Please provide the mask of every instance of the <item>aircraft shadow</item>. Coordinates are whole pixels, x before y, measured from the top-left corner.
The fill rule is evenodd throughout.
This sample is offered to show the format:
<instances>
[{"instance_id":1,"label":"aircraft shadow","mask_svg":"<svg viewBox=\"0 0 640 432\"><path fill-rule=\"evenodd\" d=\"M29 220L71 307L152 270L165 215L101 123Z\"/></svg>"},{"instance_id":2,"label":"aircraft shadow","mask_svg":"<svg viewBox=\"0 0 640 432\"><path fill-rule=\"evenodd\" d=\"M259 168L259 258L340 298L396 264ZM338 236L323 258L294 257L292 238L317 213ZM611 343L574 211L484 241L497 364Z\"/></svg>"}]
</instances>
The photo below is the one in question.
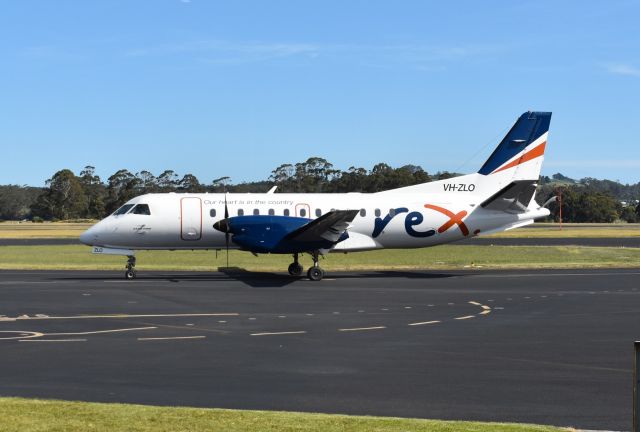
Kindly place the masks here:
<instances>
[{"instance_id":1,"label":"aircraft shadow","mask_svg":"<svg viewBox=\"0 0 640 432\"><path fill-rule=\"evenodd\" d=\"M265 287L263 288L283 287L296 282L307 281L306 276L293 277L284 273L257 271L252 271L239 267L221 267L211 273L180 272L138 271L137 281L168 281L178 283L182 281L201 281L222 282L231 280L238 281L255 288ZM469 275L469 272L453 272L447 273L424 270L409 271L405 270L381 270L377 271L328 272L326 276L327 280L344 280L366 278L397 278L420 279L437 279ZM117 280L124 279L119 272L110 272L87 276L77 273L72 276L53 278L55 280L72 280L76 281L81 280L90 281Z\"/></svg>"}]
</instances>

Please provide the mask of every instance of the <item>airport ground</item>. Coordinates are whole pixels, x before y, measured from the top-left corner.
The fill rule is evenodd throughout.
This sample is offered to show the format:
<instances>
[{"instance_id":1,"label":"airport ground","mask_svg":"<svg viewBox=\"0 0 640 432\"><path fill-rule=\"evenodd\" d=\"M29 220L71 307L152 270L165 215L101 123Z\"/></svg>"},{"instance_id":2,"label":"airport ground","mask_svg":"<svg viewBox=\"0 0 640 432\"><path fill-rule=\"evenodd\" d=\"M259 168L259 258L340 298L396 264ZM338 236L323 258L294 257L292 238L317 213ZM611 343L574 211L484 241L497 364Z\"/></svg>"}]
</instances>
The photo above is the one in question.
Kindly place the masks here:
<instances>
[{"instance_id":1,"label":"airport ground","mask_svg":"<svg viewBox=\"0 0 640 432\"><path fill-rule=\"evenodd\" d=\"M298 411L401 417L532 423L593 429L628 430L631 422L632 341L638 338L640 300L637 283L640 265L637 247L539 246L449 246L439 254L465 257L452 268L393 269L385 268L333 273L320 283L290 279L280 268L269 270L213 272L212 252L173 254L178 268L197 258L203 260L203 270L193 266L189 272L142 270L136 281L124 281L120 272L7 270L0 272L0 345L0 394L6 396L195 407ZM541 269L540 261L528 270L501 270L468 261L471 254L490 261L537 249L548 251L530 257L573 255L572 249L604 250L581 260L572 259L571 270ZM74 245L0 246L0 264L21 247L31 251L32 260L39 261L43 251L59 248L90 248ZM398 424L385 430L451 430L440 424ZM499 430L496 426L456 424L452 430ZM3 399L0 410L20 404L38 403L30 400ZM606 260L609 269L586 269L589 260ZM342 421L361 421L350 417L297 422L328 421L339 429ZM538 236L541 246L559 237ZM346 258L343 254L329 257L326 264ZM69 258L59 251L52 254L60 262ZM71 409L111 409L85 405ZM224 255L219 255L217 265L224 265ZM617 238L590 234L588 238ZM312 430L332 430L325 425ZM371 430L369 422L359 430ZM215 414L202 412L200 418Z\"/></svg>"}]
</instances>

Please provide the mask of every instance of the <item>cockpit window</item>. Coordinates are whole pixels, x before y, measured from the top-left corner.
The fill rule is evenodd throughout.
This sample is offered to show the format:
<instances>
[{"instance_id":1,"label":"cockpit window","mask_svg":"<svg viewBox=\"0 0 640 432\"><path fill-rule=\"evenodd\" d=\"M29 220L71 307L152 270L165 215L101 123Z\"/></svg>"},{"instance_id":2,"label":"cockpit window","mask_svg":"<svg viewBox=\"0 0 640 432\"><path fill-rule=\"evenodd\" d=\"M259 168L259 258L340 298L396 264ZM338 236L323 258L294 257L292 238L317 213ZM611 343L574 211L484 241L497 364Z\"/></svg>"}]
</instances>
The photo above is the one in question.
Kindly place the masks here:
<instances>
[{"instance_id":1,"label":"cockpit window","mask_svg":"<svg viewBox=\"0 0 640 432\"><path fill-rule=\"evenodd\" d=\"M133 210L131 212L132 214L145 215L151 215L150 210L148 205L146 204L137 204Z\"/></svg>"},{"instance_id":2,"label":"cockpit window","mask_svg":"<svg viewBox=\"0 0 640 432\"><path fill-rule=\"evenodd\" d=\"M113 213L114 216L122 215L128 212L134 205L135 204L125 204Z\"/></svg>"}]
</instances>

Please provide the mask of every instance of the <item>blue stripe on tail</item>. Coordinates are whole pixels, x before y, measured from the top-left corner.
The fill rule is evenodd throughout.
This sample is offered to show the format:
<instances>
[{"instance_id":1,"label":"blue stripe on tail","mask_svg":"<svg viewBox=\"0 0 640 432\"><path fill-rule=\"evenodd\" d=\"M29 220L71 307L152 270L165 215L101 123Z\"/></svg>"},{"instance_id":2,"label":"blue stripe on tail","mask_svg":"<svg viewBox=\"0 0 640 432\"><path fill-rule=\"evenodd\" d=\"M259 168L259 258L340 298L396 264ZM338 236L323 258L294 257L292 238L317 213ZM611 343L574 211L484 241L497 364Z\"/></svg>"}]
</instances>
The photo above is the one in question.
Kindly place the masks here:
<instances>
[{"instance_id":1,"label":"blue stripe on tail","mask_svg":"<svg viewBox=\"0 0 640 432\"><path fill-rule=\"evenodd\" d=\"M488 175L508 161L549 130L551 116L551 112L525 112L520 117L478 172L479 174Z\"/></svg>"}]
</instances>

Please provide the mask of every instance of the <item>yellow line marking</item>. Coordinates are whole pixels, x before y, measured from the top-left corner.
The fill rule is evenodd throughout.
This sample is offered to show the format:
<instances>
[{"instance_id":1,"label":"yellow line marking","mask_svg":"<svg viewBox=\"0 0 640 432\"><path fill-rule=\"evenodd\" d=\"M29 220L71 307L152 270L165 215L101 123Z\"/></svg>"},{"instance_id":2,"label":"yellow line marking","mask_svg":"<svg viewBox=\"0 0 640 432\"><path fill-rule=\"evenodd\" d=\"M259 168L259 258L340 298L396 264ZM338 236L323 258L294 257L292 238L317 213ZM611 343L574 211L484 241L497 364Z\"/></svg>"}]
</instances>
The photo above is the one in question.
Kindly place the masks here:
<instances>
[{"instance_id":1,"label":"yellow line marking","mask_svg":"<svg viewBox=\"0 0 640 432\"><path fill-rule=\"evenodd\" d=\"M490 309L486 310L482 311L484 312L479 313L479 315L486 315L492 312L491 311Z\"/></svg>"},{"instance_id":2,"label":"yellow line marking","mask_svg":"<svg viewBox=\"0 0 640 432\"><path fill-rule=\"evenodd\" d=\"M15 318L8 318L11 320L55 320L78 319L108 319L149 318L178 317L201 317L224 316L238 316L238 313L198 313L194 314L116 314L94 315L63 316L50 316L46 317L30 316L23 315Z\"/></svg>"},{"instance_id":3,"label":"yellow line marking","mask_svg":"<svg viewBox=\"0 0 640 432\"><path fill-rule=\"evenodd\" d=\"M375 327L371 327L351 328L345 328L339 329L337 330L341 332L360 331L375 330L382 329L386 329L386 326L373 326Z\"/></svg>"},{"instance_id":4,"label":"yellow line marking","mask_svg":"<svg viewBox=\"0 0 640 432\"><path fill-rule=\"evenodd\" d=\"M207 337L205 336L184 336L180 337L164 337L144 338L137 338L138 341L151 341L168 340L172 340L193 339L203 339Z\"/></svg>"},{"instance_id":5,"label":"yellow line marking","mask_svg":"<svg viewBox=\"0 0 640 432\"><path fill-rule=\"evenodd\" d=\"M434 321L420 322L413 323L407 324L410 326L426 325L439 323L442 321L435 320Z\"/></svg>"},{"instance_id":6,"label":"yellow line marking","mask_svg":"<svg viewBox=\"0 0 640 432\"><path fill-rule=\"evenodd\" d=\"M20 339L19 342L85 342L88 340L86 339Z\"/></svg>"},{"instance_id":7,"label":"yellow line marking","mask_svg":"<svg viewBox=\"0 0 640 432\"><path fill-rule=\"evenodd\" d=\"M456 320L463 320L470 319L476 317L473 315L468 315L470 316L465 316L453 318Z\"/></svg>"},{"instance_id":8,"label":"yellow line marking","mask_svg":"<svg viewBox=\"0 0 640 432\"><path fill-rule=\"evenodd\" d=\"M269 332L253 333L249 335L252 336L257 336L276 335L284 335L299 334L303 334L308 333L305 331L288 331L284 332Z\"/></svg>"},{"instance_id":9,"label":"yellow line marking","mask_svg":"<svg viewBox=\"0 0 640 432\"><path fill-rule=\"evenodd\" d=\"M139 328L134 328L116 329L110 330L90 331L86 332L64 333L44 333L45 336L61 336L82 335L87 335L107 333L112 333L132 331L137 331L146 330L157 329L157 327L141 327Z\"/></svg>"},{"instance_id":10,"label":"yellow line marking","mask_svg":"<svg viewBox=\"0 0 640 432\"><path fill-rule=\"evenodd\" d=\"M17 334L20 336L6 337L0 337L0 341L3 340L12 340L36 338L43 336L44 334L39 332L25 331L0 331L0 335L4 333L13 334Z\"/></svg>"}]
</instances>

